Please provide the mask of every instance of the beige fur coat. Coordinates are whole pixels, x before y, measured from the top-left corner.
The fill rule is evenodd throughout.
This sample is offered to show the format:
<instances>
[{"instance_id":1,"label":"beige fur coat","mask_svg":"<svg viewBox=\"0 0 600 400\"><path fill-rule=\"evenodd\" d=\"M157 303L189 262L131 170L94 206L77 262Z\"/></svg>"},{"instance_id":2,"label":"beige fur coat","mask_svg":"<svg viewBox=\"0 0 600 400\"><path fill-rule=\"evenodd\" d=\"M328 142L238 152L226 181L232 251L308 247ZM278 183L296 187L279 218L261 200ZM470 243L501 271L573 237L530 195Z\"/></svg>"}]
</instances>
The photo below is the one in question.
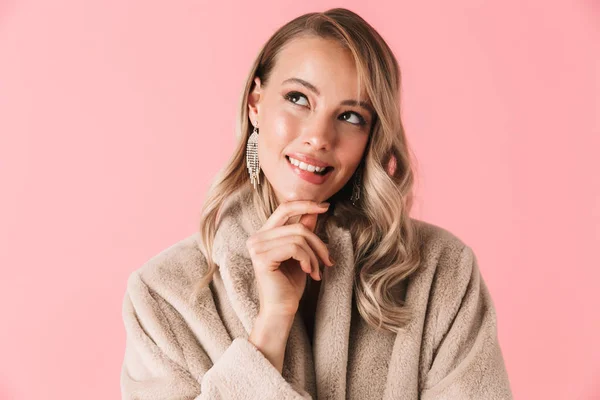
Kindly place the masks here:
<instances>
[{"instance_id":1,"label":"beige fur coat","mask_svg":"<svg viewBox=\"0 0 600 400\"><path fill-rule=\"evenodd\" d=\"M350 399L513 399L497 334L497 321L493 303L480 271L472 249L448 231L420 220L414 220L423 236L421 266L407 281L405 299L417 315L399 334L376 330L362 320L353 301L353 247L349 231L335 225L327 226L328 246L337 265L325 269L320 288L314 330L314 347L310 343L300 312L296 316L288 339L282 374L247 340L259 308L253 268L245 244L247 237L260 227L247 190L233 200L224 214L215 238L214 257L220 269L195 305L187 299L193 286L207 266L197 244L198 234L189 236L161 252L130 275L123 303L123 317L126 334L126 345L121 374L121 390L123 399L329 399L333 400Z\"/></svg>"}]
</instances>

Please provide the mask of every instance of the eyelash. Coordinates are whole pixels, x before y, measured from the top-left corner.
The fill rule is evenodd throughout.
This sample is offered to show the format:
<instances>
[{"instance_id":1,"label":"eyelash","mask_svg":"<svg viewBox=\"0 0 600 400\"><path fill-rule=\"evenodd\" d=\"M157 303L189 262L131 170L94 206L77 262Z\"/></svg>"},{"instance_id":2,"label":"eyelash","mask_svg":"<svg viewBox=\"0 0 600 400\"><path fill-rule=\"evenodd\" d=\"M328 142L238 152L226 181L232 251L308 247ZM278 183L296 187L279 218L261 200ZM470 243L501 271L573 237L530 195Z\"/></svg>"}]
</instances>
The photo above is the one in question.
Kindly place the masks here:
<instances>
[{"instance_id":1,"label":"eyelash","mask_svg":"<svg viewBox=\"0 0 600 400\"><path fill-rule=\"evenodd\" d=\"M308 99L303 93L295 91L293 91L284 95L284 98L289 101L293 104L298 105L289 99L293 98L291 97L301 96L305 98L308 102ZM359 118L360 122L356 124L350 123L350 124L358 126L362 126L366 125L366 121L363 116L354 111L346 111L342 114L350 113L355 115Z\"/></svg>"}]
</instances>

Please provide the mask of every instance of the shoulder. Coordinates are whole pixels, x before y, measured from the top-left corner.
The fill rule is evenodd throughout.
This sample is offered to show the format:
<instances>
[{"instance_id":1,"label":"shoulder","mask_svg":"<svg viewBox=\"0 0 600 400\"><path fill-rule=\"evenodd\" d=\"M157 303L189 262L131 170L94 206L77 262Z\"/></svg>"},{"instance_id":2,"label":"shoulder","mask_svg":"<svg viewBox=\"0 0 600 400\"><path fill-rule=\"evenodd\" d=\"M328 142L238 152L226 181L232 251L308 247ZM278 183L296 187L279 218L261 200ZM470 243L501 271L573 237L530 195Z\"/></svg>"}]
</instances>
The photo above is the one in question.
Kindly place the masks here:
<instances>
[{"instance_id":1,"label":"shoulder","mask_svg":"<svg viewBox=\"0 0 600 400\"><path fill-rule=\"evenodd\" d=\"M432 291L436 285L446 286L448 290L461 290L461 286L468 282L476 267L475 256L470 246L459 236L447 229L429 222L412 218L418 239L421 256L420 270L416 271L418 275L424 275L424 280L429 281L428 285Z\"/></svg>"},{"instance_id":2,"label":"shoulder","mask_svg":"<svg viewBox=\"0 0 600 400\"><path fill-rule=\"evenodd\" d=\"M435 224L414 218L411 218L416 231L420 248L422 254L428 258L450 257L455 256L462 252L467 245L459 236L445 228Z\"/></svg>"},{"instance_id":3,"label":"shoulder","mask_svg":"<svg viewBox=\"0 0 600 400\"><path fill-rule=\"evenodd\" d=\"M198 245L199 233L195 233L172 244L153 256L142 265L131 273L128 279L127 286L128 291L140 290L142 288L155 294L170 302L181 300L183 301L192 294L194 284L200 280L202 276L207 270L207 262Z\"/></svg>"}]
</instances>

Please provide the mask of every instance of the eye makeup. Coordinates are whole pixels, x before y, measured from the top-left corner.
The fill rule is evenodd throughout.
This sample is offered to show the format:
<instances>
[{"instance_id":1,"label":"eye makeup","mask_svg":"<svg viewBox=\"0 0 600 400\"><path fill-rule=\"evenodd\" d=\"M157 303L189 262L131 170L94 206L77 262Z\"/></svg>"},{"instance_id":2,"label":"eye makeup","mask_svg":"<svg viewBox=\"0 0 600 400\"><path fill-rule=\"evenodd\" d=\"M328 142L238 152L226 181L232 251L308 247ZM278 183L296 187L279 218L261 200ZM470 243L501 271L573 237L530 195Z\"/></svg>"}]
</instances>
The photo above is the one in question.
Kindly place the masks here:
<instances>
[{"instance_id":1,"label":"eye makeup","mask_svg":"<svg viewBox=\"0 0 600 400\"><path fill-rule=\"evenodd\" d=\"M295 91L290 91L283 96L285 100L290 102L295 105L300 105L298 106L307 107L304 105L298 104L294 101L292 99L300 97L304 97L308 103L308 97L301 92ZM353 114L359 119L359 123L354 123L350 122L350 124L358 126L362 126L366 125L366 120L362 115L355 111L349 110L345 110L341 115ZM345 120L347 119L342 119Z\"/></svg>"}]
</instances>

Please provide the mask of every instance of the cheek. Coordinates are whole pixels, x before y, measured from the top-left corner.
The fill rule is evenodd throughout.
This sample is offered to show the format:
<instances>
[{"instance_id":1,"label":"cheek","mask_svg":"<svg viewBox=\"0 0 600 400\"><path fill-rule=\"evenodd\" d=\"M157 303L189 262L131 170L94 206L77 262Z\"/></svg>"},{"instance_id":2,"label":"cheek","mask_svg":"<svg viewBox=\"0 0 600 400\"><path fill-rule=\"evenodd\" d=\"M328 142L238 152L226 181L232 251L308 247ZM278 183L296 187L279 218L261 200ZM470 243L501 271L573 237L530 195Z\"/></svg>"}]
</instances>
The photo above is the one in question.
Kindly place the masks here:
<instances>
[{"instance_id":1,"label":"cheek","mask_svg":"<svg viewBox=\"0 0 600 400\"><path fill-rule=\"evenodd\" d=\"M285 112L275 110L271 110L269 114L265 116L259 138L259 146L265 149L269 149L269 153L274 154L281 154L285 150L289 150L288 146L293 141L297 134L300 125L297 117Z\"/></svg>"},{"instance_id":2,"label":"cheek","mask_svg":"<svg viewBox=\"0 0 600 400\"><path fill-rule=\"evenodd\" d=\"M355 168L360 162L365 150L368 137L366 136L348 136L348 139L340 140L339 145L340 152L342 159L342 163L350 167Z\"/></svg>"},{"instance_id":3,"label":"cheek","mask_svg":"<svg viewBox=\"0 0 600 400\"><path fill-rule=\"evenodd\" d=\"M289 145L294 139L299 125L297 119L287 113L275 110L271 110L268 116L265 112L259 139L259 156L264 160L264 164L276 163L278 158L283 154L285 150L289 150Z\"/></svg>"},{"instance_id":4,"label":"cheek","mask_svg":"<svg viewBox=\"0 0 600 400\"><path fill-rule=\"evenodd\" d=\"M297 117L287 112L283 111L278 111L272 115L272 123L273 135L277 137L277 139L283 142L289 141L295 136L300 124Z\"/></svg>"}]
</instances>

